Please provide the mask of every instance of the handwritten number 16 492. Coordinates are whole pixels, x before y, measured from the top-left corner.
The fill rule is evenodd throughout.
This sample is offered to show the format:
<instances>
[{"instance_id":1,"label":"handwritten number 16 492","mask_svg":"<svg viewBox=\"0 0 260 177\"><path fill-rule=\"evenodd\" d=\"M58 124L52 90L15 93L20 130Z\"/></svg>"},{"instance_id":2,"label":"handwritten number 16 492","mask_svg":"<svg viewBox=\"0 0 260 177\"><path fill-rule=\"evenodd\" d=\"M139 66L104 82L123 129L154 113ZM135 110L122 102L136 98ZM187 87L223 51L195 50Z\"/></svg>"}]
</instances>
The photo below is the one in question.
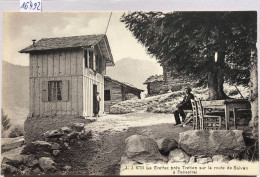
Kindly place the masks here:
<instances>
[{"instance_id":1,"label":"handwritten number 16 492","mask_svg":"<svg viewBox=\"0 0 260 177\"><path fill-rule=\"evenodd\" d=\"M34 3L31 1L26 1L28 2L23 2L22 6L19 8L22 8L26 10L29 8L31 10L41 10L40 7L40 2L36 2Z\"/></svg>"}]
</instances>

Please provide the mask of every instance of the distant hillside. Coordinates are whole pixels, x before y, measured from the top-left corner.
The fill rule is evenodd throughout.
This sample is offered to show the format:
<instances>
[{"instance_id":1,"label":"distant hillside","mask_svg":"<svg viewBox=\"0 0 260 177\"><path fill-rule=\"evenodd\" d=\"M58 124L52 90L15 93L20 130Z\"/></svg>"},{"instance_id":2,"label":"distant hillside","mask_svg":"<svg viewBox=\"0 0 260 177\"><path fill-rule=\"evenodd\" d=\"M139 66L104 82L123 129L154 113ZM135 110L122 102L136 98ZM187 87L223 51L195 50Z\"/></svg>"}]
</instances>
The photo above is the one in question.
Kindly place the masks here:
<instances>
[{"instance_id":1,"label":"distant hillside","mask_svg":"<svg viewBox=\"0 0 260 177\"><path fill-rule=\"evenodd\" d=\"M2 106L5 112L7 113L11 120L14 124L19 124L19 123L24 121L26 118L28 114L29 104L29 68L28 66L24 66L16 65L3 61L2 62Z\"/></svg>"},{"instance_id":2,"label":"distant hillside","mask_svg":"<svg viewBox=\"0 0 260 177\"><path fill-rule=\"evenodd\" d=\"M129 58L124 58L115 62L115 66L109 67L107 67L107 70L106 74L112 78L120 81L127 82L133 85L138 88L146 90L146 85L143 84L148 77L152 75L158 74L162 74L163 73L162 68L158 63L155 63L151 61L140 60Z\"/></svg>"}]
</instances>

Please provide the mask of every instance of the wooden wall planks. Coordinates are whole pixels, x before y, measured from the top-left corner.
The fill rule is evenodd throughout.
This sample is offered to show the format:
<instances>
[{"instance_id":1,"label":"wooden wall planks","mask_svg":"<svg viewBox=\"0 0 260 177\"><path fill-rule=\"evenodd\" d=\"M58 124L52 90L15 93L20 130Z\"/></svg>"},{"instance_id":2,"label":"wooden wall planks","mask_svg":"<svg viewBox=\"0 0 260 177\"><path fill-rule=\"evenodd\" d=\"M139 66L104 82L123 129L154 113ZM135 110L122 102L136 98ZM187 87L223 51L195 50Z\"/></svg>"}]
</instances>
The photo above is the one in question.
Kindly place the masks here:
<instances>
[{"instance_id":1,"label":"wooden wall planks","mask_svg":"<svg viewBox=\"0 0 260 177\"><path fill-rule=\"evenodd\" d=\"M93 84L96 84L99 92L102 99L100 105L100 113L104 113L104 99L104 81L102 75L89 70L89 68L85 68L84 59L84 55L83 50L68 50L64 51L57 51L37 53L30 54L30 99L30 111L29 116L46 116L65 115L88 116L93 116ZM69 81L69 101L64 102L60 101L52 102L44 101L42 100L43 82L46 81L59 81ZM101 61L105 62L104 60Z\"/></svg>"}]
</instances>

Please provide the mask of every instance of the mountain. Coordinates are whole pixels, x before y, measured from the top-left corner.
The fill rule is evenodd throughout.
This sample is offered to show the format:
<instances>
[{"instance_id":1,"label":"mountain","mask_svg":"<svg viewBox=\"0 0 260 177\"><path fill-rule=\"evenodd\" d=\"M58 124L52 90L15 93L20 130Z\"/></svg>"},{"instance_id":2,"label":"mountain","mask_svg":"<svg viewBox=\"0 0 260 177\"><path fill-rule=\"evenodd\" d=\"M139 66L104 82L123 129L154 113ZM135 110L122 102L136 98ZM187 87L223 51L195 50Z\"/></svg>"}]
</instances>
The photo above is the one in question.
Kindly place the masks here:
<instances>
[{"instance_id":1,"label":"mountain","mask_svg":"<svg viewBox=\"0 0 260 177\"><path fill-rule=\"evenodd\" d=\"M9 118L11 119L11 123L14 124L19 124L25 120L28 114L29 106L29 66L24 66L16 65L9 63L5 61L2 61L2 107L5 113L7 113Z\"/></svg>"},{"instance_id":2,"label":"mountain","mask_svg":"<svg viewBox=\"0 0 260 177\"><path fill-rule=\"evenodd\" d=\"M107 70L106 75L110 76L110 77L119 81L126 82L127 82L138 88L145 90L146 90L146 85L143 84L148 77L152 75L161 74L163 73L162 67L157 63L155 63L151 61L145 60L141 60L129 58L125 58L115 62L115 66L107 67Z\"/></svg>"}]
</instances>

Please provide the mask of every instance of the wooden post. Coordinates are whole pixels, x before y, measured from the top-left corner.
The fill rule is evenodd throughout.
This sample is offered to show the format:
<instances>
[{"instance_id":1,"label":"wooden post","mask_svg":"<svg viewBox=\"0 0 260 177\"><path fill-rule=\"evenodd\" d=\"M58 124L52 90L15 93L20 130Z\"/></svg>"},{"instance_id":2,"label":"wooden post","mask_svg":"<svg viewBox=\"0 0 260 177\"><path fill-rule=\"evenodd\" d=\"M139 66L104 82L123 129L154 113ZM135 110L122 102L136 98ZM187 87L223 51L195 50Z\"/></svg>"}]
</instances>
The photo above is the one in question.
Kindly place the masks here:
<instances>
[{"instance_id":1,"label":"wooden post","mask_svg":"<svg viewBox=\"0 0 260 177\"><path fill-rule=\"evenodd\" d=\"M228 104L226 104L225 109L225 116L226 122L225 120L226 124L226 130L229 130L229 114L230 108Z\"/></svg>"},{"instance_id":2,"label":"wooden post","mask_svg":"<svg viewBox=\"0 0 260 177\"><path fill-rule=\"evenodd\" d=\"M234 128L237 129L237 125L236 116L236 109L234 107L233 112L234 124Z\"/></svg>"}]
</instances>

